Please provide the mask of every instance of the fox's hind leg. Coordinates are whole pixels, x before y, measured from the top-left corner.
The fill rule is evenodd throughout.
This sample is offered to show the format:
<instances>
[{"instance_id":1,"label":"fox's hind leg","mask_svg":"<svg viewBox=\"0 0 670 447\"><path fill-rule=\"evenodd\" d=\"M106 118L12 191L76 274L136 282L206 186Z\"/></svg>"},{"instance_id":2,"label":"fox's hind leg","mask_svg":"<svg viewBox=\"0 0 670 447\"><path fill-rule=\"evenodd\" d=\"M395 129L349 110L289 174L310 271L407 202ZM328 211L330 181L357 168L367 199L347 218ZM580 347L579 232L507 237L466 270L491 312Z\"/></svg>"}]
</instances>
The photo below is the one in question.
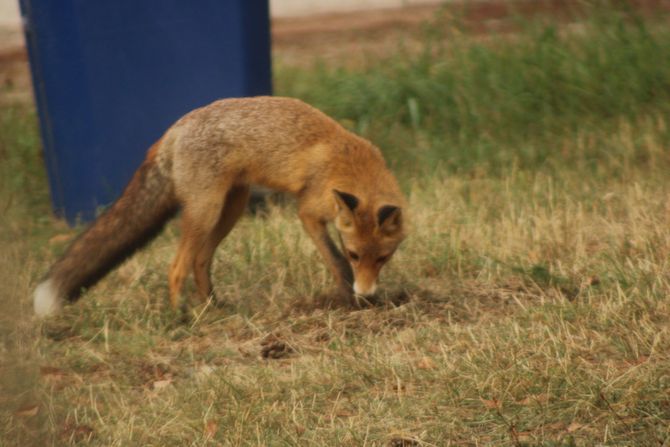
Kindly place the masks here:
<instances>
[{"instance_id":1,"label":"fox's hind leg","mask_svg":"<svg viewBox=\"0 0 670 447\"><path fill-rule=\"evenodd\" d=\"M231 187L225 199L225 203L221 212L217 223L207 237L204 244L196 254L193 265L194 278L198 295L203 301L213 294L213 286L211 280L210 272L213 256L216 249L220 242L227 236L243 213L249 197L249 187L245 185Z\"/></svg>"},{"instance_id":2,"label":"fox's hind leg","mask_svg":"<svg viewBox=\"0 0 670 447\"><path fill-rule=\"evenodd\" d=\"M181 236L176 256L170 268L168 277L170 302L173 308L177 309L179 303L181 291L185 280L192 268L197 255L206 245L209 237L216 227L224 208L225 198L230 187L229 185L222 185L217 190L204 193L197 197L185 198L182 215Z\"/></svg>"}]
</instances>

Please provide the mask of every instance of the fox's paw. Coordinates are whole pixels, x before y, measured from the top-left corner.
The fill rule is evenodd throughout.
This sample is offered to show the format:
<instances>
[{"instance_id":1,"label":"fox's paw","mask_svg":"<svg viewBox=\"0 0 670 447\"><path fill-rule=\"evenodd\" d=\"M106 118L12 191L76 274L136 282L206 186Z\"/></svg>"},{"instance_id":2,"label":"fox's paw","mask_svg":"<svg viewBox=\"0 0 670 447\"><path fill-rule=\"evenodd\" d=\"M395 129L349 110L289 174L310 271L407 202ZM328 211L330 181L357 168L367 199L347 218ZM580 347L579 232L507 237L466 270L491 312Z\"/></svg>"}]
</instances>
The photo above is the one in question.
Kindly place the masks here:
<instances>
[{"instance_id":1,"label":"fox's paw","mask_svg":"<svg viewBox=\"0 0 670 447\"><path fill-rule=\"evenodd\" d=\"M58 313L62 307L62 299L59 295L58 290L54 282L50 279L48 279L39 284L36 288L33 297L33 301L35 314L39 317L46 317Z\"/></svg>"}]
</instances>

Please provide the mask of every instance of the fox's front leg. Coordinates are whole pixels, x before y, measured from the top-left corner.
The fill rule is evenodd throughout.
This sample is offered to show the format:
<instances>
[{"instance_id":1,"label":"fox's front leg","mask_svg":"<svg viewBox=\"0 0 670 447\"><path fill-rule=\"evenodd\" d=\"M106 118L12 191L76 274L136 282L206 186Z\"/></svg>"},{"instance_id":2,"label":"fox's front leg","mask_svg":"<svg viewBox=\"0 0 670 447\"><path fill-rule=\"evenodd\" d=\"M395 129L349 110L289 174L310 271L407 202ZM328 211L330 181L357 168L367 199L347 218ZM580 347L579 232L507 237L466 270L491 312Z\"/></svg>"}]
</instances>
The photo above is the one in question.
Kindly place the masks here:
<instances>
[{"instance_id":1,"label":"fox's front leg","mask_svg":"<svg viewBox=\"0 0 670 447\"><path fill-rule=\"evenodd\" d=\"M323 258L327 266L335 278L341 291L348 293L352 293L353 274L351 266L334 243L330 237L327 230L326 222L312 216L307 213L300 212L300 218L306 231L315 244Z\"/></svg>"}]
</instances>

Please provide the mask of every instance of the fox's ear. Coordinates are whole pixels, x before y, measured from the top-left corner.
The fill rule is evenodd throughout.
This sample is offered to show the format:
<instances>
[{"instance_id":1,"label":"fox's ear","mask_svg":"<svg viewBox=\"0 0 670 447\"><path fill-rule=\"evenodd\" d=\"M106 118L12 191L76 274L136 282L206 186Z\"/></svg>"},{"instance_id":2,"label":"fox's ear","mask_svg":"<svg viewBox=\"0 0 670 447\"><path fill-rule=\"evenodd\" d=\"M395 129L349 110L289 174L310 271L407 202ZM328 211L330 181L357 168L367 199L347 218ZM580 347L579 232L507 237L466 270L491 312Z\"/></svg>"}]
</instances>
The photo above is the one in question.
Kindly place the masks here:
<instances>
[{"instance_id":1,"label":"fox's ear","mask_svg":"<svg viewBox=\"0 0 670 447\"><path fill-rule=\"evenodd\" d=\"M397 231L401 228L402 222L402 213L401 208L391 205L384 205L377 211L378 224L383 233L389 234Z\"/></svg>"},{"instance_id":2,"label":"fox's ear","mask_svg":"<svg viewBox=\"0 0 670 447\"><path fill-rule=\"evenodd\" d=\"M359 202L358 198L351 194L343 192L337 190L333 190L336 200L338 206L340 210L344 209L348 209L348 210L353 212L357 206L358 206Z\"/></svg>"}]
</instances>

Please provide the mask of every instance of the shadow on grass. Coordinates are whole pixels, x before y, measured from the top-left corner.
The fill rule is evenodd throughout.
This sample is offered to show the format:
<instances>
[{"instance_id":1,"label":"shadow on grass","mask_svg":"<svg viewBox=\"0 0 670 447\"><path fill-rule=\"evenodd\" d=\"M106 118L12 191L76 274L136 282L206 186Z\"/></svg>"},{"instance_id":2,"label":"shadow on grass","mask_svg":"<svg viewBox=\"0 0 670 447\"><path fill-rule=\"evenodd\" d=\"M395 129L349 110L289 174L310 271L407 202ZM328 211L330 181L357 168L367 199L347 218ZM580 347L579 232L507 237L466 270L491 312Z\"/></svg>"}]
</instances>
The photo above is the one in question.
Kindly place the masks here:
<instances>
[{"instance_id":1,"label":"shadow on grass","mask_svg":"<svg viewBox=\"0 0 670 447\"><path fill-rule=\"evenodd\" d=\"M319 310L337 310L352 311L366 309L397 307L406 304L411 300L412 294L406 290L400 290L398 291L386 292L367 297L338 292L333 292L321 293L311 297L303 297L299 298L292 304L290 313L309 314Z\"/></svg>"}]
</instances>

